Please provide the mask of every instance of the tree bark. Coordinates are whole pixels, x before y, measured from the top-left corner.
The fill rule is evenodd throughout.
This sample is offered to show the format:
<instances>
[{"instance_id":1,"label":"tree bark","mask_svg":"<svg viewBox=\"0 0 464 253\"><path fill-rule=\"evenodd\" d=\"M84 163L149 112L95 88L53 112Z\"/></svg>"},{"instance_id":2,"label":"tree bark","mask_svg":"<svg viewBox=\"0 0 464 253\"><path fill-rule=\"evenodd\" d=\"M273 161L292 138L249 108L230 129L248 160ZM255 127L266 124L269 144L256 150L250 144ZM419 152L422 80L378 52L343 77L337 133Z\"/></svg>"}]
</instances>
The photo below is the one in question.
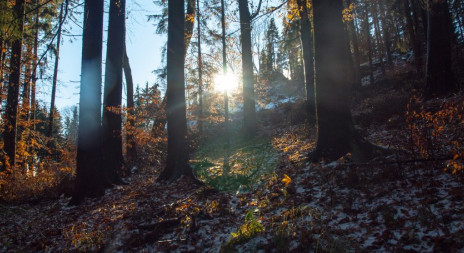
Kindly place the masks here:
<instances>
[{"instance_id":1,"label":"tree bark","mask_svg":"<svg viewBox=\"0 0 464 253\"><path fill-rule=\"evenodd\" d=\"M0 169L0 171L5 170L7 167L14 168L16 164L16 145L17 125L18 103L21 70L22 50L23 33L24 29L24 24L25 0L16 0L14 8L15 20L15 27L19 35L19 37L14 40L12 44L12 52L10 60L10 74L8 87L7 100L3 137L4 141L4 150L6 154L6 158L3 162L3 165Z\"/></svg>"},{"instance_id":2,"label":"tree bark","mask_svg":"<svg viewBox=\"0 0 464 253\"><path fill-rule=\"evenodd\" d=\"M52 87L51 100L49 117L49 121L47 135L48 137L52 137L53 131L53 125L55 110L55 99L56 95L57 79L58 73L59 59L60 53L61 35L63 19L64 3L62 3L61 6L59 17L59 24L57 34L57 40L55 56L55 62L53 78Z\"/></svg>"},{"instance_id":3,"label":"tree bark","mask_svg":"<svg viewBox=\"0 0 464 253\"><path fill-rule=\"evenodd\" d=\"M244 116L243 125L243 129L244 133L248 135L252 135L256 132L257 128L255 105L254 87L253 70L251 43L251 17L248 6L248 0L238 0L239 8L241 37L242 59L243 90L243 112Z\"/></svg>"},{"instance_id":4,"label":"tree bark","mask_svg":"<svg viewBox=\"0 0 464 253\"><path fill-rule=\"evenodd\" d=\"M347 84L349 56L344 36L344 26L342 22L342 13L343 7L342 0L313 0L316 79L315 85L316 89L317 133L317 145L315 151L310 155L311 161L317 161L322 158L329 160L335 160L351 151L355 158L361 160L368 159L372 154L372 145L364 141L356 132L353 125L349 104L350 99L348 95L350 87Z\"/></svg>"},{"instance_id":5,"label":"tree bark","mask_svg":"<svg viewBox=\"0 0 464 253\"><path fill-rule=\"evenodd\" d=\"M361 64L359 47L358 36L356 31L355 20L356 17L352 17L354 18L348 22L348 27L349 33L351 36L352 44L353 48L353 52L355 69L355 88L359 88L361 85L361 77L360 64ZM347 7L351 6L352 1L351 0L347 0Z\"/></svg>"},{"instance_id":6,"label":"tree bark","mask_svg":"<svg viewBox=\"0 0 464 253\"><path fill-rule=\"evenodd\" d=\"M104 0L86 0L84 7L83 44L82 53L81 79L79 109L78 142L76 172L76 183L75 190L71 204L77 204L81 202L84 197L93 197L102 195L106 186L104 183L104 172L102 168L101 147L101 113L102 49Z\"/></svg>"},{"instance_id":7,"label":"tree bark","mask_svg":"<svg viewBox=\"0 0 464 253\"><path fill-rule=\"evenodd\" d=\"M409 44L410 46L413 50L414 56L414 60L416 67L417 74L423 72L422 65L423 67L422 60L422 54L420 44L416 36L417 34L418 29L417 22L415 22L416 24L416 30L414 30L414 28L411 16L411 9L409 4L409 0L403 0L403 5L406 19L406 23L408 31L409 37Z\"/></svg>"},{"instance_id":8,"label":"tree bark","mask_svg":"<svg viewBox=\"0 0 464 253\"><path fill-rule=\"evenodd\" d=\"M429 98L446 95L454 91L455 85L453 75L451 68L451 47L452 25L449 18L449 10L447 1L435 0L429 0L428 21L427 44L426 76L425 95Z\"/></svg>"},{"instance_id":9,"label":"tree bark","mask_svg":"<svg viewBox=\"0 0 464 253\"><path fill-rule=\"evenodd\" d=\"M378 4L380 13L382 28L385 51L387 59L387 63L390 67L393 63L391 51L391 41L389 29L390 26L389 21L387 18L385 7L385 2L381 0L378 0Z\"/></svg>"},{"instance_id":10,"label":"tree bark","mask_svg":"<svg viewBox=\"0 0 464 253\"><path fill-rule=\"evenodd\" d=\"M184 32L185 38L185 43L184 41L185 47L184 58L186 57L187 51L193 34L193 30L195 21L195 12L196 0L187 0L187 8L185 18Z\"/></svg>"},{"instance_id":11,"label":"tree bark","mask_svg":"<svg viewBox=\"0 0 464 253\"><path fill-rule=\"evenodd\" d=\"M107 179L113 184L119 184L123 183L121 177L122 168L124 164L122 150L122 113L121 109L122 97L122 79L123 57L125 42L125 0L110 1L109 12L107 50L105 72L104 92L102 125L103 129L102 138L103 136L103 153Z\"/></svg>"},{"instance_id":12,"label":"tree bark","mask_svg":"<svg viewBox=\"0 0 464 253\"><path fill-rule=\"evenodd\" d=\"M184 70L184 53L185 49L184 34L184 0L168 0L168 39L167 44L168 48L167 55L167 89L166 93L167 99L166 112L167 118L168 146L166 166L157 181L173 181L184 175L194 178L193 170L188 163L189 155L186 139L187 133Z\"/></svg>"},{"instance_id":13,"label":"tree bark","mask_svg":"<svg viewBox=\"0 0 464 253\"><path fill-rule=\"evenodd\" d=\"M369 17L367 7L366 7L364 11L364 20L363 22L366 39L368 50L369 72L370 82L371 86L374 82L373 70L373 66L372 53L373 55L372 49L371 36L370 32L370 28Z\"/></svg>"},{"instance_id":14,"label":"tree bark","mask_svg":"<svg viewBox=\"0 0 464 253\"><path fill-rule=\"evenodd\" d=\"M311 23L309 19L309 11L307 7L307 0L297 0L297 4L299 9L300 23L300 38L302 47L303 59L305 82L306 97L307 109L307 113L308 117L312 122L315 118L315 106L314 83L314 70L313 47L313 38L311 32Z\"/></svg>"},{"instance_id":15,"label":"tree bark","mask_svg":"<svg viewBox=\"0 0 464 253\"><path fill-rule=\"evenodd\" d=\"M372 13L374 28L375 35L376 41L377 55L383 76L386 72L385 67L383 60L382 40L380 33L380 28L378 16L377 7L374 5L370 5L371 8L373 12Z\"/></svg>"},{"instance_id":16,"label":"tree bark","mask_svg":"<svg viewBox=\"0 0 464 253\"><path fill-rule=\"evenodd\" d=\"M136 146L137 146L135 134L136 129L135 122L135 116L136 118L135 111L133 81L132 74L126 47L124 47L124 53L123 66L127 88L127 102L128 114L127 118L128 122L127 137L126 153L128 157L128 162L134 163L137 159L137 151Z\"/></svg>"},{"instance_id":17,"label":"tree bark","mask_svg":"<svg viewBox=\"0 0 464 253\"><path fill-rule=\"evenodd\" d=\"M198 90L199 102L199 108L198 127L200 136L202 136L203 132L203 81L202 77L203 73L203 64L202 60L201 41L201 32L200 11L200 1L198 0L197 3L197 32L198 38L197 36L198 50L198 86L199 92ZM221 4L223 4L223 0L221 0Z\"/></svg>"},{"instance_id":18,"label":"tree bark","mask_svg":"<svg viewBox=\"0 0 464 253\"><path fill-rule=\"evenodd\" d=\"M36 83L38 79L37 76L38 54L38 48L39 40L38 42L39 30L39 8L37 8L35 15L35 21L34 38L33 55L34 53L33 64L34 67L32 71L31 84L31 116L30 116L32 120L32 130L36 131L36 121L35 123L36 117Z\"/></svg>"}]
</instances>

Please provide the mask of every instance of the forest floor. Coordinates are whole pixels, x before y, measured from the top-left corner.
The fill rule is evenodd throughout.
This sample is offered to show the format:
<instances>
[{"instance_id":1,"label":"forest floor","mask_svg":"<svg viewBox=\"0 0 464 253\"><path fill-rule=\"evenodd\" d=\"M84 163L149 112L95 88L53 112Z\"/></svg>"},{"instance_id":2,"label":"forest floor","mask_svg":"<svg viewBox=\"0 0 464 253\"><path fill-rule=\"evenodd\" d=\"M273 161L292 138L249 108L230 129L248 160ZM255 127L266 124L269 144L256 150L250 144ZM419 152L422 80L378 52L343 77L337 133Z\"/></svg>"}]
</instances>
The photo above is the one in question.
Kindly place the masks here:
<instances>
[{"instance_id":1,"label":"forest floor","mask_svg":"<svg viewBox=\"0 0 464 253\"><path fill-rule=\"evenodd\" d=\"M193 164L199 178L206 182L206 186L194 186L186 177L170 184L155 182L161 167L142 167L128 179L129 185L116 186L99 199L87 199L82 205L70 207L68 197L63 196L57 200L0 206L0 252L114 251L139 252L351 252L464 252L464 206L463 175L443 168L453 164L434 156L420 156L420 150L412 150L411 124L404 113L409 96L405 97L399 87L390 85L380 92L373 92L374 88L366 91L353 109L354 117L362 128L364 137L375 144L397 151L367 163L355 163L350 154L334 162L308 163L306 157L315 145L315 129L307 124L264 128L266 133L255 139L246 141L232 141L228 169L221 166L221 155L212 151L219 149L216 143L200 149ZM447 125L439 129L445 137L463 128L460 120L456 125ZM446 99L430 101L429 106L433 107L433 103L442 105L451 100L458 104L464 103L461 96ZM427 108L427 104L421 104L420 108Z\"/></svg>"}]
</instances>

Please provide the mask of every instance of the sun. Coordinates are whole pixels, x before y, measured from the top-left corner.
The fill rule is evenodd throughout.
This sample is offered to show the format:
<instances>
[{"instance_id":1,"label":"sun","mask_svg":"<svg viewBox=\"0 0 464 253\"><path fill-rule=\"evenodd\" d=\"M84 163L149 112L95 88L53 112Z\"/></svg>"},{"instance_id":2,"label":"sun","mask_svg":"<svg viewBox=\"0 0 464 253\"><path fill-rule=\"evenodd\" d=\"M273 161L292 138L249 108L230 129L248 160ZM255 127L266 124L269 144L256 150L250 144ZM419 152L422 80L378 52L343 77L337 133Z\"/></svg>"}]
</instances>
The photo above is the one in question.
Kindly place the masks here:
<instances>
[{"instance_id":1,"label":"sun","mask_svg":"<svg viewBox=\"0 0 464 253\"><path fill-rule=\"evenodd\" d=\"M229 72L228 71L225 75L223 74L217 74L214 79L214 86L217 91L230 93L238 88L238 79L233 73Z\"/></svg>"}]
</instances>

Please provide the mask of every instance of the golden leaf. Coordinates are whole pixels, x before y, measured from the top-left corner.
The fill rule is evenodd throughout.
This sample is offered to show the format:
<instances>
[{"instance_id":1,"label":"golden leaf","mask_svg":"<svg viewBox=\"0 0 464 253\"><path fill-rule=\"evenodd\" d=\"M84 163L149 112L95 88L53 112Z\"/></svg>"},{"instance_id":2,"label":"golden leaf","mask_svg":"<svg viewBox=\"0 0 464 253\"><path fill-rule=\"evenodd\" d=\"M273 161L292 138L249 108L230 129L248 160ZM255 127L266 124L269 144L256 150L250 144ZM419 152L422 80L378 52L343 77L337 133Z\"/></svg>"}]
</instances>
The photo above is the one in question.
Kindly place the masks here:
<instances>
[{"instance_id":1,"label":"golden leaf","mask_svg":"<svg viewBox=\"0 0 464 253\"><path fill-rule=\"evenodd\" d=\"M284 185L287 186L291 183L292 179L286 174L284 174L284 177L281 181L286 184Z\"/></svg>"}]
</instances>

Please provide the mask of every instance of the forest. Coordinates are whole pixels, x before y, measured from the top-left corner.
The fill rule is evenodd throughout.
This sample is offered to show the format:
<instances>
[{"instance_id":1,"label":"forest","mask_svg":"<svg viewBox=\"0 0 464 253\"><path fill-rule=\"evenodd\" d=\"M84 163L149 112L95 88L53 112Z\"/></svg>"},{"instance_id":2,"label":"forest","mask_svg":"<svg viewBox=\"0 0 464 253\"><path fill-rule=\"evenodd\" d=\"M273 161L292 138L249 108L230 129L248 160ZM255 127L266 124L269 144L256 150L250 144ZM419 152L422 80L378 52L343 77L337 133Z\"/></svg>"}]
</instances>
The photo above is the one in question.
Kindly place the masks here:
<instances>
[{"instance_id":1,"label":"forest","mask_svg":"<svg viewBox=\"0 0 464 253\"><path fill-rule=\"evenodd\" d=\"M1 0L0 9L0 252L464 252L464 0L140 0ZM78 72L76 100L68 99L71 106L63 106L59 99L72 93L64 73L69 70ZM156 37L156 43L147 48L134 48L134 42ZM134 25L151 29L151 33L136 34L132 20L136 17L144 20ZM142 75L139 70L155 61L159 66ZM62 48L71 45L79 59Z\"/></svg>"}]
</instances>

